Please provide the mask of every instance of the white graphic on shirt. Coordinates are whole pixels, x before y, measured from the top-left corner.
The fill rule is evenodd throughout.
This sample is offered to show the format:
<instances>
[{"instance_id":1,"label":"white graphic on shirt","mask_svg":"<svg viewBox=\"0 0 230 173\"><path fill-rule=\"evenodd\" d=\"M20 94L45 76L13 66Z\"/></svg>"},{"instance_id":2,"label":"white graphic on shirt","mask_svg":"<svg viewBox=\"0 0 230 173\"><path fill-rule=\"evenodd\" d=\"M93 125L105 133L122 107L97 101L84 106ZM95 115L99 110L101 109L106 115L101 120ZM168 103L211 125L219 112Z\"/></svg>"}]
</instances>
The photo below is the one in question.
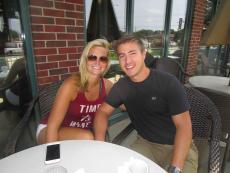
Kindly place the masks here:
<instances>
[{"instance_id":1,"label":"white graphic on shirt","mask_svg":"<svg viewBox=\"0 0 230 173\"><path fill-rule=\"evenodd\" d=\"M82 115L82 117L78 120L80 121L75 122L77 121L71 121L69 125L71 127L84 128L88 128L92 123L92 118L90 114L95 113L97 109L98 109L101 104L97 104L95 105L80 105L80 112Z\"/></svg>"},{"instance_id":2,"label":"white graphic on shirt","mask_svg":"<svg viewBox=\"0 0 230 173\"><path fill-rule=\"evenodd\" d=\"M97 108L102 104L98 104L96 105L80 105L80 113L86 112L84 113L96 112Z\"/></svg>"},{"instance_id":3,"label":"white graphic on shirt","mask_svg":"<svg viewBox=\"0 0 230 173\"><path fill-rule=\"evenodd\" d=\"M154 96L150 99L155 100L158 98Z\"/></svg>"}]
</instances>

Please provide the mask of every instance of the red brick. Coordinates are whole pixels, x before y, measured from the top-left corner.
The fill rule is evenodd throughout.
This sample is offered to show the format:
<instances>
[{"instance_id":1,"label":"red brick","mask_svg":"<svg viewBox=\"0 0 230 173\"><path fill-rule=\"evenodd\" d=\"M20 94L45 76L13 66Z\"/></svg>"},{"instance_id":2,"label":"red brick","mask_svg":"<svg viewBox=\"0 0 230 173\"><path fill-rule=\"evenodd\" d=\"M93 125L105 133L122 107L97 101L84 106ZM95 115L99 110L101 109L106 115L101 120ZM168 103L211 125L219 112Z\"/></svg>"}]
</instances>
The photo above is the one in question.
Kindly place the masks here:
<instances>
[{"instance_id":1,"label":"red brick","mask_svg":"<svg viewBox=\"0 0 230 173\"><path fill-rule=\"evenodd\" d=\"M79 67L77 66L73 67L69 67L69 72L71 73L78 72L79 71Z\"/></svg>"},{"instance_id":2,"label":"red brick","mask_svg":"<svg viewBox=\"0 0 230 173\"><path fill-rule=\"evenodd\" d=\"M76 21L76 25L79 26L84 26L84 20L77 19Z\"/></svg>"},{"instance_id":3,"label":"red brick","mask_svg":"<svg viewBox=\"0 0 230 173\"><path fill-rule=\"evenodd\" d=\"M46 56L35 56L36 61L37 63L42 62L46 62L47 61Z\"/></svg>"},{"instance_id":4,"label":"red brick","mask_svg":"<svg viewBox=\"0 0 230 173\"><path fill-rule=\"evenodd\" d=\"M43 25L31 25L31 31L37 32L35 31L39 32L43 31Z\"/></svg>"},{"instance_id":5,"label":"red brick","mask_svg":"<svg viewBox=\"0 0 230 173\"><path fill-rule=\"evenodd\" d=\"M67 47L69 48L58 48L59 52L59 54L72 53L76 53L76 48L75 47L71 48Z\"/></svg>"},{"instance_id":6,"label":"red brick","mask_svg":"<svg viewBox=\"0 0 230 173\"><path fill-rule=\"evenodd\" d=\"M60 61L59 64L60 67L65 67L76 66L76 61L72 61L74 60L70 61Z\"/></svg>"},{"instance_id":7,"label":"red brick","mask_svg":"<svg viewBox=\"0 0 230 173\"><path fill-rule=\"evenodd\" d=\"M53 2L52 2L48 0L30 0L30 5L33 6L48 7L53 7Z\"/></svg>"},{"instance_id":8,"label":"red brick","mask_svg":"<svg viewBox=\"0 0 230 173\"><path fill-rule=\"evenodd\" d=\"M38 70L37 73L38 78L39 77L43 77L48 76L48 70Z\"/></svg>"},{"instance_id":9,"label":"red brick","mask_svg":"<svg viewBox=\"0 0 230 173\"><path fill-rule=\"evenodd\" d=\"M33 40L55 40L56 38L56 37L54 33L32 33Z\"/></svg>"},{"instance_id":10,"label":"red brick","mask_svg":"<svg viewBox=\"0 0 230 173\"><path fill-rule=\"evenodd\" d=\"M70 76L70 74L65 74L61 75L61 80L64 80Z\"/></svg>"},{"instance_id":11,"label":"red brick","mask_svg":"<svg viewBox=\"0 0 230 173\"><path fill-rule=\"evenodd\" d=\"M71 32L76 33L77 31L77 27L73 26L68 26L66 27L67 31L67 32Z\"/></svg>"},{"instance_id":12,"label":"red brick","mask_svg":"<svg viewBox=\"0 0 230 173\"><path fill-rule=\"evenodd\" d=\"M60 17L64 17L64 11L59 10L47 9L43 9L43 12L44 16Z\"/></svg>"},{"instance_id":13,"label":"red brick","mask_svg":"<svg viewBox=\"0 0 230 173\"><path fill-rule=\"evenodd\" d=\"M65 27L60 25L45 25L45 31L48 32L65 32Z\"/></svg>"},{"instance_id":14,"label":"red brick","mask_svg":"<svg viewBox=\"0 0 230 173\"><path fill-rule=\"evenodd\" d=\"M40 86L46 84L52 83L59 80L59 76L50 76L46 77L38 78L38 82Z\"/></svg>"},{"instance_id":15,"label":"red brick","mask_svg":"<svg viewBox=\"0 0 230 173\"><path fill-rule=\"evenodd\" d=\"M30 7L30 14L33 15L42 15L42 8Z\"/></svg>"},{"instance_id":16,"label":"red brick","mask_svg":"<svg viewBox=\"0 0 230 173\"><path fill-rule=\"evenodd\" d=\"M84 42L82 41L68 41L68 46L83 46L84 44Z\"/></svg>"},{"instance_id":17,"label":"red brick","mask_svg":"<svg viewBox=\"0 0 230 173\"><path fill-rule=\"evenodd\" d=\"M77 19L75 18L79 19L83 19L84 17L83 13L81 12L76 12L66 11L66 17L72 18Z\"/></svg>"},{"instance_id":18,"label":"red brick","mask_svg":"<svg viewBox=\"0 0 230 173\"><path fill-rule=\"evenodd\" d=\"M72 11L74 10L74 5L72 4L65 3L59 2L55 2L55 7L58 9L73 10Z\"/></svg>"},{"instance_id":19,"label":"red brick","mask_svg":"<svg viewBox=\"0 0 230 173\"><path fill-rule=\"evenodd\" d=\"M83 0L66 0L66 2L79 4L83 4Z\"/></svg>"},{"instance_id":20,"label":"red brick","mask_svg":"<svg viewBox=\"0 0 230 173\"><path fill-rule=\"evenodd\" d=\"M33 46L36 48L41 47L45 47L45 42L43 41L33 41Z\"/></svg>"},{"instance_id":21,"label":"red brick","mask_svg":"<svg viewBox=\"0 0 230 173\"><path fill-rule=\"evenodd\" d=\"M73 60L80 59L81 55L82 54L68 54L68 58L69 60Z\"/></svg>"},{"instance_id":22,"label":"red brick","mask_svg":"<svg viewBox=\"0 0 230 173\"><path fill-rule=\"evenodd\" d=\"M84 40L84 34L77 33L77 40Z\"/></svg>"},{"instance_id":23,"label":"red brick","mask_svg":"<svg viewBox=\"0 0 230 173\"><path fill-rule=\"evenodd\" d=\"M78 47L77 49L77 53L82 53L84 48L85 47Z\"/></svg>"},{"instance_id":24,"label":"red brick","mask_svg":"<svg viewBox=\"0 0 230 173\"><path fill-rule=\"evenodd\" d=\"M76 11L79 11L84 12L84 7L85 6L81 5L76 4Z\"/></svg>"},{"instance_id":25,"label":"red brick","mask_svg":"<svg viewBox=\"0 0 230 173\"><path fill-rule=\"evenodd\" d=\"M34 24L54 24L54 18L48 17L42 17L32 16L31 19L31 23Z\"/></svg>"},{"instance_id":26,"label":"red brick","mask_svg":"<svg viewBox=\"0 0 230 173\"><path fill-rule=\"evenodd\" d=\"M70 34L58 33L57 35L57 39L60 40L75 40L76 38L75 34Z\"/></svg>"},{"instance_id":27,"label":"red brick","mask_svg":"<svg viewBox=\"0 0 230 173\"><path fill-rule=\"evenodd\" d=\"M42 70L56 68L58 67L58 63L56 62L52 62L50 63L44 63L36 64L38 70Z\"/></svg>"},{"instance_id":28,"label":"red brick","mask_svg":"<svg viewBox=\"0 0 230 173\"><path fill-rule=\"evenodd\" d=\"M47 41L46 44L47 47L66 47L66 41Z\"/></svg>"},{"instance_id":29,"label":"red brick","mask_svg":"<svg viewBox=\"0 0 230 173\"><path fill-rule=\"evenodd\" d=\"M73 19L60 18L56 18L55 20L57 25L75 25L75 20Z\"/></svg>"},{"instance_id":30,"label":"red brick","mask_svg":"<svg viewBox=\"0 0 230 173\"><path fill-rule=\"evenodd\" d=\"M83 33L84 31L84 27L77 27L77 32L79 33Z\"/></svg>"},{"instance_id":31,"label":"red brick","mask_svg":"<svg viewBox=\"0 0 230 173\"><path fill-rule=\"evenodd\" d=\"M68 68L62 68L58 69L50 69L49 71L51 76L52 75L58 75L68 73Z\"/></svg>"},{"instance_id":32,"label":"red brick","mask_svg":"<svg viewBox=\"0 0 230 173\"><path fill-rule=\"evenodd\" d=\"M60 61L67 60L67 55L63 54L64 55L57 54L59 55L51 55L47 56L47 58L49 62L56 61Z\"/></svg>"},{"instance_id":33,"label":"red brick","mask_svg":"<svg viewBox=\"0 0 230 173\"><path fill-rule=\"evenodd\" d=\"M56 48L38 48L40 49L35 49L34 51L35 55L45 55L56 54L57 52Z\"/></svg>"}]
</instances>

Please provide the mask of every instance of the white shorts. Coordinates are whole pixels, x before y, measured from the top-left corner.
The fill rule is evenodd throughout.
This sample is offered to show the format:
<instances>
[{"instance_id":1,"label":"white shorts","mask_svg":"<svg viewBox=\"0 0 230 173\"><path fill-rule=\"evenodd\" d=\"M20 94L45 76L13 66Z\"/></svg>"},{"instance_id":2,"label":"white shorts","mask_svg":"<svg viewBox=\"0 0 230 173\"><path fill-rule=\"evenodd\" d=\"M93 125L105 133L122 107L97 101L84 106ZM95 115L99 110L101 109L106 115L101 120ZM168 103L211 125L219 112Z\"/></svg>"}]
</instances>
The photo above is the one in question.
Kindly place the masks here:
<instances>
[{"instance_id":1,"label":"white shorts","mask_svg":"<svg viewBox=\"0 0 230 173\"><path fill-rule=\"evenodd\" d=\"M40 133L43 129L47 127L47 124L39 124L37 128L36 134L36 138L37 140Z\"/></svg>"}]
</instances>

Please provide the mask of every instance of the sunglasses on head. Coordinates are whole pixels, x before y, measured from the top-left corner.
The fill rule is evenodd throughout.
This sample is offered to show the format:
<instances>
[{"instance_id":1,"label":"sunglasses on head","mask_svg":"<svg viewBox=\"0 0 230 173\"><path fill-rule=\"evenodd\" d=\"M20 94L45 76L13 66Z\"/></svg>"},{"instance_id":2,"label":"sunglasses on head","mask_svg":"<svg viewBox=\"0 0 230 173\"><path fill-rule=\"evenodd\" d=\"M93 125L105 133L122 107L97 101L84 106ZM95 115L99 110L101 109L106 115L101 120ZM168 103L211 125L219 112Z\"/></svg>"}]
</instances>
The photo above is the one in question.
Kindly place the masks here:
<instances>
[{"instance_id":1,"label":"sunglasses on head","mask_svg":"<svg viewBox=\"0 0 230 173\"><path fill-rule=\"evenodd\" d=\"M100 62L107 63L108 61L108 57L104 56L98 57L95 55L89 55L88 57L88 61L96 61L98 58Z\"/></svg>"}]
</instances>

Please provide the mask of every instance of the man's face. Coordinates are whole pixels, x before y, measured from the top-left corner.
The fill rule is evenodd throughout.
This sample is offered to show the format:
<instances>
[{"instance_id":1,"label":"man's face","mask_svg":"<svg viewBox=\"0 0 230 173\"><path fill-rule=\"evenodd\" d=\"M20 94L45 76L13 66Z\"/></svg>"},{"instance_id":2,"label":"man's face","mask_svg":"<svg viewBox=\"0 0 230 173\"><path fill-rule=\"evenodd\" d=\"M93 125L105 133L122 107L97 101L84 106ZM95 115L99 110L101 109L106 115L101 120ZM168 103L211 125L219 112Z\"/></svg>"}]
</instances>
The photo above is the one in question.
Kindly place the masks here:
<instances>
[{"instance_id":1,"label":"man's face","mask_svg":"<svg viewBox=\"0 0 230 173\"><path fill-rule=\"evenodd\" d=\"M127 43L121 44L117 49L117 53L119 61L121 68L126 74L130 79L135 81L136 78L140 78L141 77L141 73L145 65L144 62L146 52L145 51L141 52L141 50L137 43L133 42L129 42Z\"/></svg>"}]
</instances>

